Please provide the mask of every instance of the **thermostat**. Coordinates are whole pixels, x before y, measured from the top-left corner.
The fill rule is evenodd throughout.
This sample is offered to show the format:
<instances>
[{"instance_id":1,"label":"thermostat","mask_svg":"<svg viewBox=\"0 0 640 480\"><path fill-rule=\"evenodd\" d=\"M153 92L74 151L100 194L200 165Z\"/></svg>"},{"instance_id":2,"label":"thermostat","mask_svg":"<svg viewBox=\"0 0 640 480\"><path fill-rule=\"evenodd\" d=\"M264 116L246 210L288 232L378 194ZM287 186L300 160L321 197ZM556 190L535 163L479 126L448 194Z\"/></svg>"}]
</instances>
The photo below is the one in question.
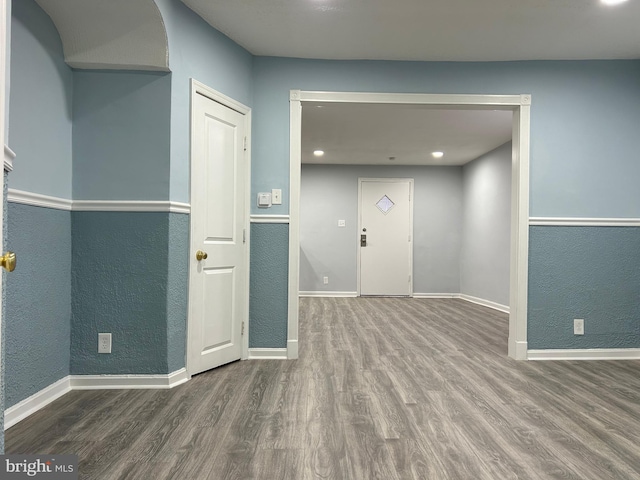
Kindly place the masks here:
<instances>
[{"instance_id":1,"label":"thermostat","mask_svg":"<svg viewBox=\"0 0 640 480\"><path fill-rule=\"evenodd\" d=\"M268 208L272 206L271 195L270 191L265 193L258 193L258 195L257 204L259 208Z\"/></svg>"}]
</instances>

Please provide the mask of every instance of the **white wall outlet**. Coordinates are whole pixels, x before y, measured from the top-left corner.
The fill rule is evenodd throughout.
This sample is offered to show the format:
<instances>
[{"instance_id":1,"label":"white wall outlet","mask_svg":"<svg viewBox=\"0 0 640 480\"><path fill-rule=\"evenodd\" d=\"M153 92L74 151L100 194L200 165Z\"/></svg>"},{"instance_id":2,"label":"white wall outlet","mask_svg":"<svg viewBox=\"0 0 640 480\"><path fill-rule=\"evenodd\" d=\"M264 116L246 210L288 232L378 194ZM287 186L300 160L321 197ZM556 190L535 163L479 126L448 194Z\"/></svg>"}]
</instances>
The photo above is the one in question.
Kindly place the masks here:
<instances>
[{"instance_id":1,"label":"white wall outlet","mask_svg":"<svg viewBox=\"0 0 640 480\"><path fill-rule=\"evenodd\" d=\"M338 221L338 227L345 227L346 225L346 220L341 219L339 220Z\"/></svg>"},{"instance_id":2,"label":"white wall outlet","mask_svg":"<svg viewBox=\"0 0 640 480\"><path fill-rule=\"evenodd\" d=\"M280 189L272 189L272 204L275 205L281 205L282 203L282 190Z\"/></svg>"},{"instance_id":3,"label":"white wall outlet","mask_svg":"<svg viewBox=\"0 0 640 480\"><path fill-rule=\"evenodd\" d=\"M323 284L326 285L329 283L329 279L328 276L324 276L323 279Z\"/></svg>"},{"instance_id":4,"label":"white wall outlet","mask_svg":"<svg viewBox=\"0 0 640 480\"><path fill-rule=\"evenodd\" d=\"M109 354L111 353L112 341L112 337L111 333L98 333L98 353L102 353Z\"/></svg>"},{"instance_id":5,"label":"white wall outlet","mask_svg":"<svg viewBox=\"0 0 640 480\"><path fill-rule=\"evenodd\" d=\"M574 319L574 335L584 335L584 319Z\"/></svg>"}]
</instances>

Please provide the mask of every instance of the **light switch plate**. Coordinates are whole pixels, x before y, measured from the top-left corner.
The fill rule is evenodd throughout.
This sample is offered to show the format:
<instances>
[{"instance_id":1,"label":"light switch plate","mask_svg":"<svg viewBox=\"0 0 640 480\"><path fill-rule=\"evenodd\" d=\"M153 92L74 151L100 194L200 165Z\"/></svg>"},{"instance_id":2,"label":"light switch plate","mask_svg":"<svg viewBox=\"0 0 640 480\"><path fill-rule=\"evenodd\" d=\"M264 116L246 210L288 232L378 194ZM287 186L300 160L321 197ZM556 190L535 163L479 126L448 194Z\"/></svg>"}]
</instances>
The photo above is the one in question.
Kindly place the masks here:
<instances>
[{"instance_id":1,"label":"light switch plate","mask_svg":"<svg viewBox=\"0 0 640 480\"><path fill-rule=\"evenodd\" d=\"M338 220L338 227L345 227L346 225L346 221L341 219L342 220Z\"/></svg>"},{"instance_id":2,"label":"light switch plate","mask_svg":"<svg viewBox=\"0 0 640 480\"><path fill-rule=\"evenodd\" d=\"M272 204L275 205L281 205L282 203L282 190L280 189L272 189L271 196L272 194Z\"/></svg>"}]
</instances>

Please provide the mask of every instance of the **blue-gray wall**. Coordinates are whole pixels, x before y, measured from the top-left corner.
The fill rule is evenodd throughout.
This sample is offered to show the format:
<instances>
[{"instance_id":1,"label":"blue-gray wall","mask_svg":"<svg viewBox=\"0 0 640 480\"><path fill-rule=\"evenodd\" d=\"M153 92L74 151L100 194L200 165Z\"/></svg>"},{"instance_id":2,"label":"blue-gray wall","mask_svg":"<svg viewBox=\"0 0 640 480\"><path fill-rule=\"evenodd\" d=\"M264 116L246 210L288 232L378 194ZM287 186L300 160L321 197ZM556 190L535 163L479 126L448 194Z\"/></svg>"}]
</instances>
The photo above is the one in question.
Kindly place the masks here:
<instances>
[{"instance_id":1,"label":"blue-gray wall","mask_svg":"<svg viewBox=\"0 0 640 480\"><path fill-rule=\"evenodd\" d=\"M528 333L528 346L532 349L568 348L639 348L640 342L640 227L557 227L533 226L530 230ZM585 334L580 336L573 335L573 322L575 318L585 319Z\"/></svg>"},{"instance_id":2,"label":"blue-gray wall","mask_svg":"<svg viewBox=\"0 0 640 480\"><path fill-rule=\"evenodd\" d=\"M464 63L358 61L329 61L258 57L254 61L254 100L253 193L269 189L273 179L288 179L289 89L337 91L496 94L532 93L531 126L531 216L576 216L591 217L640 216L640 191L634 184L640 173L640 164L635 161L635 143L632 139L640 118L640 60L608 61ZM271 213L288 213L288 205L283 203L282 212ZM283 191L283 200L289 196Z\"/></svg>"},{"instance_id":3,"label":"blue-gray wall","mask_svg":"<svg viewBox=\"0 0 640 480\"><path fill-rule=\"evenodd\" d=\"M508 142L463 167L463 194L462 243L460 254L460 293L508 306L510 289L511 170L512 166L512 143Z\"/></svg>"},{"instance_id":4,"label":"blue-gray wall","mask_svg":"<svg viewBox=\"0 0 640 480\"><path fill-rule=\"evenodd\" d=\"M137 143L119 131L104 130L114 143L126 138L133 153L132 166L105 156L102 147L111 152L114 147L95 135L90 147L76 145L79 177L72 184L72 96L74 77L80 82L73 111L82 112L100 100L87 98L93 81L92 72L75 75L63 64L60 42L53 25L32 0L14 1L11 62L10 145L19 154L9 187L69 199L74 192L95 200L167 199L189 201L189 77L194 77L253 108L252 195L275 187L283 189L283 205L273 207L269 214L289 213L289 89L388 92L534 94L531 115L531 212L532 216L640 217L640 190L636 185L640 173L635 136L640 117L640 61L457 63L349 61L344 62L254 57L205 23L178 0L157 0L167 26L172 74L167 76L113 73L114 85L109 92L118 109L111 103L99 112L94 131L131 111L120 98L129 96L141 109L128 125L142 133ZM614 236L597 227L573 230L575 237L568 240L561 227L534 227L531 236L529 341L539 349L582 340L553 325L560 318L574 319L596 302L632 303L628 310L614 310L609 319L585 315L586 331L606 331L606 325L616 325L600 346L620 346L637 333L638 314L627 320L639 303L624 287L606 290L601 287L610 281L630 280L624 271L607 275L600 267L602 262L630 258L632 241L618 231ZM133 278L146 278L141 288L159 284L165 298L149 293L147 322L158 327L159 337L140 341L145 348L141 355L125 352L110 362L86 350L85 373L118 373L137 363L139 370L165 372L182 364L186 299L185 271L172 276L167 271L186 256L187 220L169 215L155 222L145 214L141 224L153 231L151 256L164 255L161 269L122 256L139 267L134 272L123 265L111 275L125 275L119 280L107 279L82 294L94 298L109 290L123 294L105 327L131 335L122 345L150 332L134 318L141 300L128 292ZM254 347L283 347L286 343L287 225L256 224L252 225L250 346ZM591 260L588 279L577 283L570 272L577 260L564 256L555 264L565 295L554 303L534 289L548 280L537 266L545 264L547 252L567 240L578 243ZM48 212L43 225L59 214L71 217L68 236L57 238L54 248L63 250L71 237L72 248L101 256L85 239L113 235L97 223L105 214ZM132 227L134 214L112 214L109 225L122 227L122 238L114 239L104 250L113 254L115 245L138 250L146 240ZM70 332L76 346L96 351L95 339L84 338L102 313L81 304L82 324ZM152 130L166 132L167 90L170 94L169 167L167 174L166 139L157 145L146 145L149 124L141 127L136 118L160 122ZM73 267L78 284L95 279L95 273L76 257ZM67 299L67 289L59 277L37 278ZM40 232L14 215L16 237ZM109 160L133 177L124 180L101 162ZM158 98L165 118L149 118L156 110L149 98ZM159 167L148 177L140 178L139 164ZM605 238L610 253L586 246ZM40 259L21 257L21 268L27 270ZM6 386L22 380L7 371ZM50 248L49 234L41 235L41 244ZM543 333L550 330L558 334L553 342ZM24 320L37 327L38 316ZM593 292L588 302L581 292ZM70 234L78 231L78 244ZM128 180L138 180L138 190ZM28 345L28 338L14 344ZM165 348L157 358L156 347ZM157 325L156 314L165 316Z\"/></svg>"},{"instance_id":5,"label":"blue-gray wall","mask_svg":"<svg viewBox=\"0 0 640 480\"><path fill-rule=\"evenodd\" d=\"M17 270L5 278L6 313L3 317L6 333L4 337L6 408L11 406L69 374L71 287L70 267L71 243L70 212L9 203L6 223L7 247L17 253L19 261ZM62 46L58 33L47 15L31 0L20 0L13 4L12 33L9 145L18 155L12 172L8 175L8 186L18 190L70 199L72 191L71 175L72 159L72 71L64 64Z\"/></svg>"},{"instance_id":6,"label":"blue-gray wall","mask_svg":"<svg viewBox=\"0 0 640 480\"><path fill-rule=\"evenodd\" d=\"M9 187L20 190L68 199L72 198L72 71L64 62L61 40L51 20L33 0L13 1L11 68L11 78L9 126L9 145L19 156L9 177Z\"/></svg>"},{"instance_id":7,"label":"blue-gray wall","mask_svg":"<svg viewBox=\"0 0 640 480\"><path fill-rule=\"evenodd\" d=\"M530 211L532 216L587 217L640 217L640 191L636 184L640 174L640 164L637 160L636 134L640 119L640 60L610 61L463 63L361 61L330 61L256 57L254 63L252 198L260 191L268 191L273 184L289 185L289 89L329 91L395 92L467 94L532 94L531 123L531 176ZM565 301L553 310L540 296L530 295L529 308L538 313L529 319L529 340L536 346L546 345L545 338L539 338L539 331L551 326L559 308L567 318L574 318L583 307ZM565 290L576 294L587 287L600 285L599 273L595 270L586 283L572 284L566 275ZM534 234L531 239L530 265L543 261L541 239ZM288 213L288 191L283 186L283 205L272 209L271 213ZM606 293L621 304L630 301L622 289ZM282 328L286 320L275 316L268 320L273 328ZM570 261L559 259L559 271L566 271L573 267ZM621 340L636 333L634 329L616 332ZM540 272L533 267L529 280L536 285ZM278 245L274 242L271 248L286 251L287 244ZM588 325L603 321L585 319ZM259 264L262 259L254 259L252 268ZM548 235L553 236L555 226ZM621 342L611 342L612 347Z\"/></svg>"},{"instance_id":8,"label":"blue-gray wall","mask_svg":"<svg viewBox=\"0 0 640 480\"><path fill-rule=\"evenodd\" d=\"M73 200L169 200L171 88L171 75L162 73L143 72L86 71L75 70L73 74Z\"/></svg>"},{"instance_id":9,"label":"blue-gray wall","mask_svg":"<svg viewBox=\"0 0 640 480\"><path fill-rule=\"evenodd\" d=\"M4 318L6 327L5 357L6 379L6 407L12 406L69 374L70 350L71 280L71 257L70 212L45 208L10 203L8 209L8 245L18 258L18 268L6 277L6 302L7 314Z\"/></svg>"},{"instance_id":10,"label":"blue-gray wall","mask_svg":"<svg viewBox=\"0 0 640 480\"><path fill-rule=\"evenodd\" d=\"M250 278L249 348L283 348L287 347L288 289L288 250L281 248L288 243L289 228L288 224L252 224L250 234L251 247Z\"/></svg>"},{"instance_id":11,"label":"blue-gray wall","mask_svg":"<svg viewBox=\"0 0 640 480\"><path fill-rule=\"evenodd\" d=\"M0 280L2 283L2 306L0 328L1 335L0 342L0 454L4 454L4 412L6 407L5 390L5 349L6 343L5 339L6 309L6 272L2 272ZM2 211L4 228L2 234L3 251L6 251L7 245L7 232L8 206L7 202L8 186L8 180L7 171L3 169L3 206Z\"/></svg>"},{"instance_id":12,"label":"blue-gray wall","mask_svg":"<svg viewBox=\"0 0 640 480\"><path fill-rule=\"evenodd\" d=\"M414 178L413 267L414 282L413 287L414 293L460 293L460 278L459 257L462 239L462 218L463 186L462 167L317 165L303 165L301 177L300 222L300 291L330 291L357 292L358 204L358 178ZM337 227L338 218L346 220L346 228ZM323 285L323 276L329 276L329 285Z\"/></svg>"},{"instance_id":13,"label":"blue-gray wall","mask_svg":"<svg viewBox=\"0 0 640 480\"><path fill-rule=\"evenodd\" d=\"M72 269L71 374L168 373L167 350L167 293L169 221L167 213L93 212L72 212ZM112 354L97 354L98 332L112 332Z\"/></svg>"}]
</instances>

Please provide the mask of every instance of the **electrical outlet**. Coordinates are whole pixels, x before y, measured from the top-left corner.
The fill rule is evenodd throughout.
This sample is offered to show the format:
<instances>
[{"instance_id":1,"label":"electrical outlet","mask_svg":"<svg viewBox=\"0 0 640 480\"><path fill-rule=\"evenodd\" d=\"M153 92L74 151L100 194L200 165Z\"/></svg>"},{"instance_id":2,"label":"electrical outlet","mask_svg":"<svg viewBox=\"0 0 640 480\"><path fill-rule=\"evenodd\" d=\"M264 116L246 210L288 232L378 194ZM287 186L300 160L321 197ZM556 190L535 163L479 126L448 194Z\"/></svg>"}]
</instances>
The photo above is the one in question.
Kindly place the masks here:
<instances>
[{"instance_id":1,"label":"electrical outlet","mask_svg":"<svg viewBox=\"0 0 640 480\"><path fill-rule=\"evenodd\" d=\"M326 276L324 276L323 279L323 284L326 285L329 283L329 278Z\"/></svg>"},{"instance_id":2,"label":"electrical outlet","mask_svg":"<svg viewBox=\"0 0 640 480\"><path fill-rule=\"evenodd\" d=\"M109 354L111 353L112 342L112 338L111 333L98 333L98 353L102 353Z\"/></svg>"},{"instance_id":3,"label":"electrical outlet","mask_svg":"<svg viewBox=\"0 0 640 480\"><path fill-rule=\"evenodd\" d=\"M574 335L584 335L584 319L574 319Z\"/></svg>"}]
</instances>

